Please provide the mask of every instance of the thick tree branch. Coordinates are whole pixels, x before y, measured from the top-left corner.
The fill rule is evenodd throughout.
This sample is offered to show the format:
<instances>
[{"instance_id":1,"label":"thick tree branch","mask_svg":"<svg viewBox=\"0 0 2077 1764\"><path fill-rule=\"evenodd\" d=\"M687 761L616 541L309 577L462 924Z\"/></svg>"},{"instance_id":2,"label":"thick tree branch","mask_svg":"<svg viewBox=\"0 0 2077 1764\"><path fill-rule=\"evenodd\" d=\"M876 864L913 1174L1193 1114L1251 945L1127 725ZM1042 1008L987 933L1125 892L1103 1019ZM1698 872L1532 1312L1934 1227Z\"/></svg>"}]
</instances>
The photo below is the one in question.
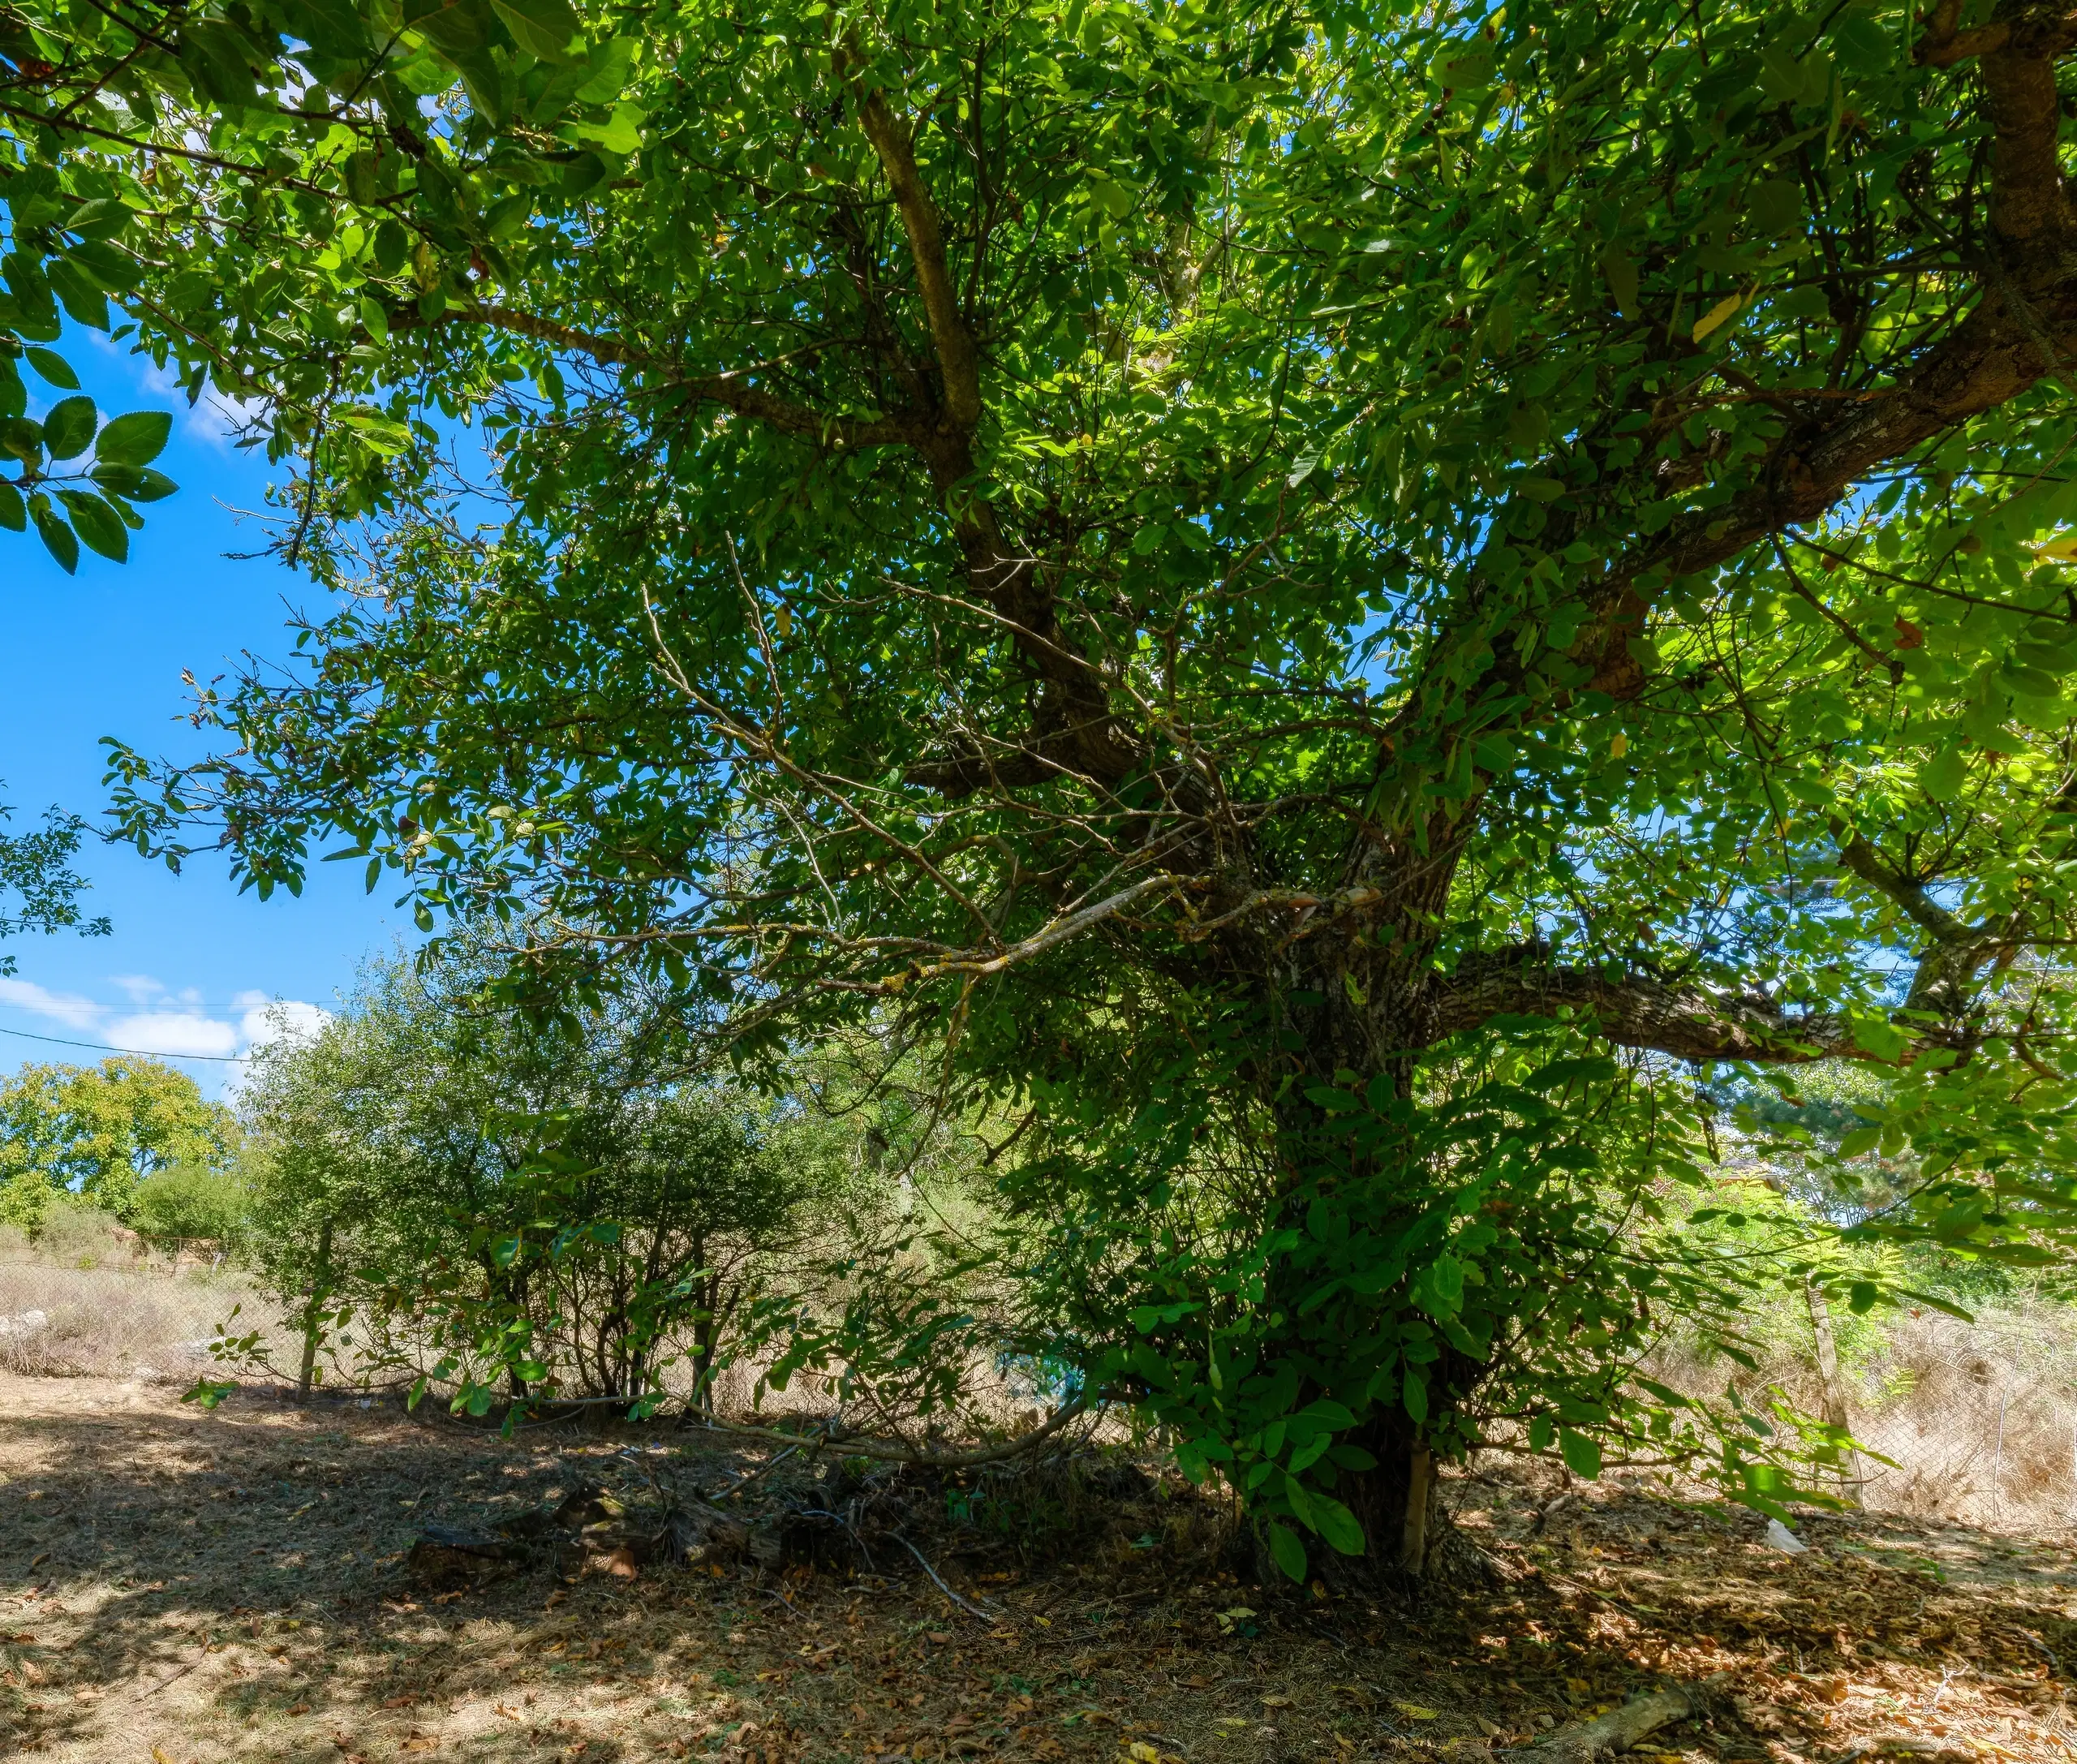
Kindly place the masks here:
<instances>
[{"instance_id":1,"label":"thick tree branch","mask_svg":"<svg viewBox=\"0 0 2077 1764\"><path fill-rule=\"evenodd\" d=\"M1500 1015L1554 1016L1561 1009L1592 1015L1600 1035L1618 1044L1691 1060L1732 1060L1788 1065L1838 1057L1869 1058L1852 1040L1847 1025L1833 1016L1788 1013L1775 1001L1756 994L1735 994L1694 983L1671 984L1636 975L1612 981L1594 970L1548 966L1537 948L1529 947L1469 960L1435 989L1431 1028L1438 1036L1477 1027Z\"/></svg>"},{"instance_id":2,"label":"thick tree branch","mask_svg":"<svg viewBox=\"0 0 2077 1764\"><path fill-rule=\"evenodd\" d=\"M1895 871L1869 842L1857 836L1840 848L1840 866L1894 901L1906 914L1942 944L1958 944L1976 940L1979 934L1933 901L1922 884Z\"/></svg>"},{"instance_id":3,"label":"thick tree branch","mask_svg":"<svg viewBox=\"0 0 2077 1764\"><path fill-rule=\"evenodd\" d=\"M859 121L887 176L907 236L942 381L945 415L961 429L970 430L979 421L982 407L978 351L964 316L948 262L939 212L917 166L910 129L892 110L880 88L865 89L860 72L850 71L849 80L858 101ZM851 52L839 52L839 69L856 68L862 58Z\"/></svg>"},{"instance_id":4,"label":"thick tree branch","mask_svg":"<svg viewBox=\"0 0 2077 1764\"><path fill-rule=\"evenodd\" d=\"M2013 920L2002 914L1976 927L1965 923L1932 900L1922 884L1896 871L1868 841L1857 837L1840 850L1841 867L1888 897L1933 939L1932 945L1920 955L1907 1002L1907 1009L1956 1018L1966 1010L1977 978L1985 965L2010 952L2015 941Z\"/></svg>"},{"instance_id":5,"label":"thick tree branch","mask_svg":"<svg viewBox=\"0 0 2077 1764\"><path fill-rule=\"evenodd\" d=\"M657 375L667 386L696 401L713 403L785 432L830 447L869 447L917 444L919 425L905 417L856 420L833 415L773 396L751 384L741 374L688 375L669 357L532 314L481 303L449 311L441 321L471 323L532 338L606 365L633 368Z\"/></svg>"}]
</instances>

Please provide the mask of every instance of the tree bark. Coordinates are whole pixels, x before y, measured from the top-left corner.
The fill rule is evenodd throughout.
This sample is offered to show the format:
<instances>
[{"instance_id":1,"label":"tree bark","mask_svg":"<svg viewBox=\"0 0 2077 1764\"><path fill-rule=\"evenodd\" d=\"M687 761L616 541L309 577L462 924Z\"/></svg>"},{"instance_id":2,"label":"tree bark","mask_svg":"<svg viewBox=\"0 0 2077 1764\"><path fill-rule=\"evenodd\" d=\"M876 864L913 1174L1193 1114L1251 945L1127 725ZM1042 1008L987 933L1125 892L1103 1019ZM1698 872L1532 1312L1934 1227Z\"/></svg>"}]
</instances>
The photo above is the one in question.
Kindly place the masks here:
<instances>
[{"instance_id":1,"label":"tree bark","mask_svg":"<svg viewBox=\"0 0 2077 1764\"><path fill-rule=\"evenodd\" d=\"M298 1383L298 1401L307 1402L312 1388L319 1336L318 1319L329 1286L334 1220L328 1217L320 1226L311 1293L304 1311L303 1349Z\"/></svg>"},{"instance_id":2,"label":"tree bark","mask_svg":"<svg viewBox=\"0 0 2077 1764\"><path fill-rule=\"evenodd\" d=\"M1595 1761L1628 1750L1640 1740L1658 1730L1705 1713L1706 1694L1698 1687L1676 1685L1636 1697L1596 1719L1562 1730L1539 1745L1503 1754L1516 1764L1595 1764Z\"/></svg>"},{"instance_id":3,"label":"tree bark","mask_svg":"<svg viewBox=\"0 0 2077 1764\"><path fill-rule=\"evenodd\" d=\"M1363 1528L1367 1551L1357 1573L1383 1585L1410 1591L1429 1577L1447 1531L1448 1521L1439 1501L1439 1483L1433 1453L1420 1428L1401 1409L1376 1416L1348 1438L1378 1460L1374 1470L1344 1475L1334 1491Z\"/></svg>"},{"instance_id":4,"label":"tree bark","mask_svg":"<svg viewBox=\"0 0 2077 1764\"><path fill-rule=\"evenodd\" d=\"M1849 1426L1848 1412L1842 1383L1828 1301L1821 1287L1813 1278L1806 1282L1806 1296L1812 1321L1825 1418L1830 1425L1844 1430ZM1857 1452L1849 1448L1845 1455L1843 1495L1857 1509L1860 1505L1860 1471Z\"/></svg>"}]
</instances>

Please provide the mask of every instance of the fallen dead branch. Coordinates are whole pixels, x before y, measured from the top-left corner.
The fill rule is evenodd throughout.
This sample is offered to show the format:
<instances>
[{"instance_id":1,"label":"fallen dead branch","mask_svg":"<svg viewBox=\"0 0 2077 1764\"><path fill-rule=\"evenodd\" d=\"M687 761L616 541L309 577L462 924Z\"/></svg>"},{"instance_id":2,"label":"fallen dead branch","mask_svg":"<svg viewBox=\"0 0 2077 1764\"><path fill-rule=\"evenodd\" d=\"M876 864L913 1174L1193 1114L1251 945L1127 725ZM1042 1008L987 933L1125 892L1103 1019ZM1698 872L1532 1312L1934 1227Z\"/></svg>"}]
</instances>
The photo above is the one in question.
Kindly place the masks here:
<instances>
[{"instance_id":1,"label":"fallen dead branch","mask_svg":"<svg viewBox=\"0 0 2077 1764\"><path fill-rule=\"evenodd\" d=\"M840 1455L930 1469L961 1469L1004 1462L1030 1453L1091 1410L1088 1403L1077 1402L1067 1405L1040 1426L1015 1439L961 1451L926 1452L906 1444L837 1431L835 1424L803 1432L707 1418L704 1424L708 1430L737 1437L771 1440L797 1448L806 1447L828 1449Z\"/></svg>"},{"instance_id":2,"label":"fallen dead branch","mask_svg":"<svg viewBox=\"0 0 2077 1764\"><path fill-rule=\"evenodd\" d=\"M897 1534L896 1538L914 1557L933 1583L945 1597L964 1612L991 1626L1007 1620L1006 1614L1000 1616L989 1611L960 1595L943 1580L917 1547L907 1538Z\"/></svg>"},{"instance_id":3,"label":"fallen dead branch","mask_svg":"<svg viewBox=\"0 0 2077 1764\"><path fill-rule=\"evenodd\" d=\"M1519 1764L1595 1764L1595 1761L1628 1750L1641 1739L1659 1729L1704 1713L1708 1698L1704 1686L1676 1685L1642 1695L1596 1719L1561 1730L1533 1748L1517 1749L1503 1755Z\"/></svg>"}]
</instances>

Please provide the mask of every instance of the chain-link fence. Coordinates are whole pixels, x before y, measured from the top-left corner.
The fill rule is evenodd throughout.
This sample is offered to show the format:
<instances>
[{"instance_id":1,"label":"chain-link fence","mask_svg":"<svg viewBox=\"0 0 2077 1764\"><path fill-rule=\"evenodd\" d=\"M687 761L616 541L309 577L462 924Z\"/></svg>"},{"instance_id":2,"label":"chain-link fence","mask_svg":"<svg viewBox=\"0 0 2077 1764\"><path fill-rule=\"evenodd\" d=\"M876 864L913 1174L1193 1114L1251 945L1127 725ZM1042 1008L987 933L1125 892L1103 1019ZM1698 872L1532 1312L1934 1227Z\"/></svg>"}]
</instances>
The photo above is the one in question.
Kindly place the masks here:
<instances>
[{"instance_id":1,"label":"chain-link fence","mask_svg":"<svg viewBox=\"0 0 2077 1764\"><path fill-rule=\"evenodd\" d=\"M1809 1413L1837 1412L1867 1450L1859 1457L1859 1485L1867 1508L2036 1534L2077 1524L2077 1309L2056 1302L2032 1301L1982 1307L1969 1322L1927 1307L1885 1311L1864 1319L1838 1319L1815 1306L1805 1347L1763 1370ZM1840 1337L1832 1379L1823 1376L1822 1332L1829 1320Z\"/></svg>"}]
</instances>

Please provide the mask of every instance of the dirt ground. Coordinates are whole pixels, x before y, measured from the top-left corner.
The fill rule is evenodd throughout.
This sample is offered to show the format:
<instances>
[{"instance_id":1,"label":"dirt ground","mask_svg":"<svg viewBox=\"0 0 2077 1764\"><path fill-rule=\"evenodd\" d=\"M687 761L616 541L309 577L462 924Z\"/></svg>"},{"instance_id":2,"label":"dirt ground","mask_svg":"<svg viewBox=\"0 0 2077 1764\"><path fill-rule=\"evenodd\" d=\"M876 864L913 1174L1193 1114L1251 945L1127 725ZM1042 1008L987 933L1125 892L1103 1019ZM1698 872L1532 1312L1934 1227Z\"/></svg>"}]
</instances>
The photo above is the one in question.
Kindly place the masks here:
<instances>
[{"instance_id":1,"label":"dirt ground","mask_svg":"<svg viewBox=\"0 0 2077 1764\"><path fill-rule=\"evenodd\" d=\"M1266 1590L1220 1566L1202 1500L1140 1477L1131 1497L1059 1515L1053 1550L975 1522L973 1496L952 1486L906 1509L901 1549L874 1538L871 1567L643 1569L632 1580L544 1565L442 1592L411 1581L402 1555L422 1524L488 1525L592 1482L644 1499L660 1469L712 1491L760 1464L660 1426L611 1437L541 1427L508 1440L444 1420L343 1405L299 1411L265 1392L239 1394L213 1415L180 1404L170 1388L104 1380L0 1378L0 1757L184 1764L248 1760L721 1758L727 1764L967 1758L1155 1764L1492 1756L1658 1684L1714 1680L1712 1715L1644 1742L1647 1760L2062 1759L2077 1753L2077 1563L2059 1546L1877 1518L1809 1518L1806 1555L1771 1550L1751 1514L1636 1490L1477 1474L1453 1485L1453 1504L1506 1576L1486 1590L1410 1611L1351 1594ZM812 1504L815 1471L794 1461L742 1498ZM972 1611L932 1584L915 1550Z\"/></svg>"}]
</instances>

